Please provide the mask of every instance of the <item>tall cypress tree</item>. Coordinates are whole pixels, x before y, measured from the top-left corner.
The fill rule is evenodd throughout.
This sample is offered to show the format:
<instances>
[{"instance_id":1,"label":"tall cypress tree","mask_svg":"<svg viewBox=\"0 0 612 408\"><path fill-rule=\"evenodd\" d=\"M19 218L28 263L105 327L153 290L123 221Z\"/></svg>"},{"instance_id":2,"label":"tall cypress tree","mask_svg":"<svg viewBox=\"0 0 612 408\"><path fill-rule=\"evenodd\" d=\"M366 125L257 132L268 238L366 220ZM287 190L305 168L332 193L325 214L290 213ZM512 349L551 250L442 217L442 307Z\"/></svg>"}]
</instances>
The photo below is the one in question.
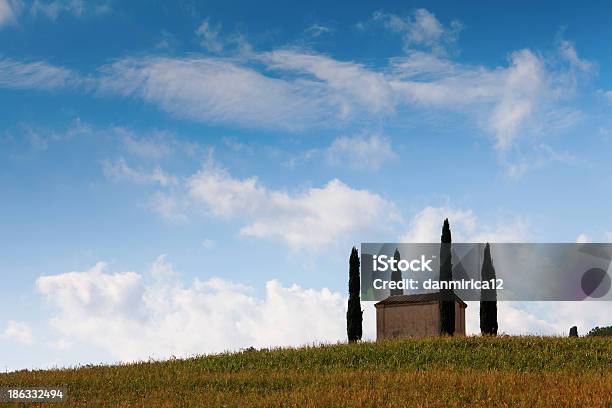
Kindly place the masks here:
<instances>
[{"instance_id":1,"label":"tall cypress tree","mask_svg":"<svg viewBox=\"0 0 612 408\"><path fill-rule=\"evenodd\" d=\"M398 267L397 269L396 267L396 271L392 271L391 276L391 281L397 282L399 283L402 279L402 274ZM399 250L396 247L394 254L395 265L397 266L399 261L400 261L401 257ZM399 289L395 288L397 289L391 289L390 291L390 295L393 296L399 295L403 295L403 289Z\"/></svg>"},{"instance_id":2,"label":"tall cypress tree","mask_svg":"<svg viewBox=\"0 0 612 408\"><path fill-rule=\"evenodd\" d=\"M441 289L440 312L440 333L453 336L455 330L455 297L453 289ZM440 257L440 281L447 281L449 282L453 280L452 273L451 246L452 239L450 227L448 219L444 219L441 238Z\"/></svg>"},{"instance_id":3,"label":"tall cypress tree","mask_svg":"<svg viewBox=\"0 0 612 408\"><path fill-rule=\"evenodd\" d=\"M481 334L485 335L496 335L498 330L496 296L496 289L481 289L480 314L480 324ZM483 263L481 273L481 280L484 281L496 280L496 275L492 259L489 242L485 246Z\"/></svg>"},{"instance_id":4,"label":"tall cypress tree","mask_svg":"<svg viewBox=\"0 0 612 408\"><path fill-rule=\"evenodd\" d=\"M349 296L347 314L347 333L349 342L354 342L360 340L362 336L362 312L360 302L360 262L357 249L353 246L349 261Z\"/></svg>"}]
</instances>

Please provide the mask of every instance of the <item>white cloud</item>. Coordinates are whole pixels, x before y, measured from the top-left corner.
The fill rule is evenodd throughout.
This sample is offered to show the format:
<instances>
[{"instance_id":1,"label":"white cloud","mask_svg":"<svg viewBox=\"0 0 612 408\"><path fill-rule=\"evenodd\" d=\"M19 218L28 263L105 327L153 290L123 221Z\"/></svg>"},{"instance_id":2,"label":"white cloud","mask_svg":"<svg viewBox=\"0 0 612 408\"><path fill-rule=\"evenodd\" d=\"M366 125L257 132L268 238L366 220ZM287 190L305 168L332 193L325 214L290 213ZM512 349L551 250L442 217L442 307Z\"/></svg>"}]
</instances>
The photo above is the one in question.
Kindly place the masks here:
<instances>
[{"instance_id":1,"label":"white cloud","mask_svg":"<svg viewBox=\"0 0 612 408\"><path fill-rule=\"evenodd\" d=\"M531 146L531 150L528 155L517 154L512 161L502 160L502 164L505 168L505 172L508 177L512 179L517 179L523 176L528 172L542 167L554 162L558 162L566 164L575 164L581 161L569 152L558 152L546 144L540 143Z\"/></svg>"},{"instance_id":2,"label":"white cloud","mask_svg":"<svg viewBox=\"0 0 612 408\"><path fill-rule=\"evenodd\" d=\"M273 69L304 74L312 77L324 85L328 92L327 97L341 106L339 113L341 118L357 117L359 113L381 116L388 116L400 108L415 106L427 109L447 109L466 113L476 119L484 128L495 135L497 147L503 150L509 148L522 133L532 134L540 131L538 124L543 124L546 130L552 128L545 120L560 108L555 104L560 97L566 97L576 80L574 75L559 68L549 67L544 59L531 50L523 49L510 54L508 67L489 68L458 64L432 54L411 51L406 57L392 59L389 72L373 70L352 62L341 62L325 56L306 54L290 50L280 50L263 54L262 59ZM565 111L563 116L567 117L570 112Z\"/></svg>"},{"instance_id":3,"label":"white cloud","mask_svg":"<svg viewBox=\"0 0 612 408\"><path fill-rule=\"evenodd\" d=\"M267 281L263 298L255 297L251 288L216 278L203 281L197 279L187 286L172 280L154 280L149 283L140 275L130 272L108 273L104 263L99 263L88 271L67 273L39 278L36 285L56 312L50 323L66 341L100 347L115 358L125 361L218 352L248 347L283 346L342 341L346 336L345 322L346 298L327 289L306 289L296 285L286 287L276 280ZM163 269L164 276L173 275L171 267L160 257L152 269Z\"/></svg>"},{"instance_id":4,"label":"white cloud","mask_svg":"<svg viewBox=\"0 0 612 408\"><path fill-rule=\"evenodd\" d=\"M390 139L375 133L364 136L340 136L334 139L328 147L310 149L295 157L290 158L285 164L290 168L315 160L323 160L332 166L339 166L355 170L378 170L384 163L392 161L397 157L392 147Z\"/></svg>"},{"instance_id":5,"label":"white cloud","mask_svg":"<svg viewBox=\"0 0 612 408\"><path fill-rule=\"evenodd\" d=\"M9 88L48 89L80 85L85 91L95 90L96 94L139 98L177 116L207 123L219 123L252 128L277 129L295 132L323 127L338 128L348 125L370 124L377 119L402 121L423 110L440 116L449 111L464 114L493 136L498 150L507 151L521 139L528 139L570 126L580 117L578 110L568 106L568 101L575 92L579 72L591 71L591 63L579 58L574 46L565 41L557 51L561 58L545 57L529 48L510 52L507 65L496 67L461 64L434 52L410 50L405 56L390 59L388 66L375 67L352 61L341 61L329 56L293 49L279 49L261 53L251 51L225 58L205 56L125 58L101 67L94 76L82 77L69 70L42 62L23 63L8 59L0 60L0 86ZM440 28L434 16L421 9L408 22L387 16L383 19L393 26L404 24L404 29L413 43L429 44L437 38L446 38L449 28ZM200 31L213 50L222 50L215 30L205 19ZM239 36L221 43L240 43Z\"/></svg>"},{"instance_id":6,"label":"white cloud","mask_svg":"<svg viewBox=\"0 0 612 408\"><path fill-rule=\"evenodd\" d=\"M454 242L524 242L531 236L527 222L518 217L509 217L500 222L483 226L474 213L470 210L463 210L446 207L426 207L414 215L411 221L408 231L400 237L400 242L440 242L441 230L444 219L448 217Z\"/></svg>"},{"instance_id":7,"label":"white cloud","mask_svg":"<svg viewBox=\"0 0 612 408\"><path fill-rule=\"evenodd\" d=\"M59 275L43 276L37 279L36 284L37 289L51 300L55 306L73 317L85 312L94 315L119 314L136 312L138 307L137 299L144 292L144 284L141 276L133 272L125 272L113 274L104 273L108 264L99 261L95 266L84 272L69 272Z\"/></svg>"},{"instance_id":8,"label":"white cloud","mask_svg":"<svg viewBox=\"0 0 612 408\"><path fill-rule=\"evenodd\" d=\"M41 151L45 151L52 144L70 140L79 137L86 136L91 134L91 128L88 124L83 122L77 116L66 128L59 130L52 130L48 128L42 128L25 123L19 124L13 132L23 138L34 150Z\"/></svg>"},{"instance_id":9,"label":"white cloud","mask_svg":"<svg viewBox=\"0 0 612 408\"><path fill-rule=\"evenodd\" d=\"M384 163L393 160L396 156L392 149L389 139L374 134L367 137L349 137L343 136L335 139L326 151L327 159L331 164L347 166L354 168L376 170Z\"/></svg>"},{"instance_id":10,"label":"white cloud","mask_svg":"<svg viewBox=\"0 0 612 408\"><path fill-rule=\"evenodd\" d=\"M474 67L451 64L448 61L426 57L418 53L409 54L407 58L395 60L396 75L416 79L392 82L396 92L407 100L426 105L462 110L472 115L496 136L497 148L504 149L509 147L539 111L549 108L547 104L556 92L548 85L557 75L553 72L548 72L542 59L531 51L526 49L511 53L508 66L491 70L481 67ZM434 72L434 78L430 76L429 71Z\"/></svg>"},{"instance_id":11,"label":"white cloud","mask_svg":"<svg viewBox=\"0 0 612 408\"><path fill-rule=\"evenodd\" d=\"M585 233L581 233L576 239L576 243L590 243L592 242L592 238L586 234Z\"/></svg>"},{"instance_id":12,"label":"white cloud","mask_svg":"<svg viewBox=\"0 0 612 408\"><path fill-rule=\"evenodd\" d=\"M80 357L92 361L100 361L96 350L101 349L114 359L126 361L180 357L252 347L297 346L316 343L346 341L346 296L326 289L308 289L296 285L284 286L277 280L267 281L263 296L255 296L253 288L219 278L204 280L197 279L186 285L177 280L177 274L164 256L160 256L152 266L148 277L132 272L110 273L103 261L88 270L40 277L35 284L52 309L50 325L56 330L63 348L68 350L85 344L90 354ZM567 335L570 326L577 325L582 336L593 327L607 324L609 309L600 302L498 302L499 332L511 334ZM375 311L372 302L362 302L364 339L375 340ZM468 334L479 334L478 302L468 302L466 321ZM14 322L9 324L11 337L27 344L31 339L27 325Z\"/></svg>"},{"instance_id":13,"label":"white cloud","mask_svg":"<svg viewBox=\"0 0 612 408\"><path fill-rule=\"evenodd\" d=\"M210 23L209 19L205 19L200 25L197 29L195 33L200 39L200 43L202 47L213 53L217 54L222 52L224 47L223 43L219 37L219 33L221 26L219 25L213 27Z\"/></svg>"},{"instance_id":14,"label":"white cloud","mask_svg":"<svg viewBox=\"0 0 612 408\"><path fill-rule=\"evenodd\" d=\"M326 56L304 53L291 50L278 50L263 54L259 57L272 69L310 75L316 79L315 83L304 80L296 82L302 86L326 85L321 88L319 97L328 99L327 104L333 107L339 117L345 119L351 117L360 112L375 113L384 115L392 113L395 109L391 87L384 73L372 71L360 64L352 62L342 62Z\"/></svg>"},{"instance_id":15,"label":"white cloud","mask_svg":"<svg viewBox=\"0 0 612 408\"><path fill-rule=\"evenodd\" d=\"M309 27L305 30L305 33L312 37L318 37L324 34L329 33L333 30L332 29L324 25L315 23Z\"/></svg>"},{"instance_id":16,"label":"white cloud","mask_svg":"<svg viewBox=\"0 0 612 408\"><path fill-rule=\"evenodd\" d=\"M0 87L12 89L43 89L48 90L75 86L81 83L79 76L68 69L51 65L45 62L21 62L8 58L0 59Z\"/></svg>"},{"instance_id":17,"label":"white cloud","mask_svg":"<svg viewBox=\"0 0 612 408\"><path fill-rule=\"evenodd\" d=\"M177 143L175 139L168 133L157 131L147 133L146 136L137 136L131 131L124 128L116 127L111 130L121 139L121 141L127 152L140 157L151 159L162 159L174 153Z\"/></svg>"},{"instance_id":18,"label":"white cloud","mask_svg":"<svg viewBox=\"0 0 612 408\"><path fill-rule=\"evenodd\" d=\"M612 102L612 90L599 90L599 92L598 92L602 97L606 99L610 102Z\"/></svg>"},{"instance_id":19,"label":"white cloud","mask_svg":"<svg viewBox=\"0 0 612 408\"><path fill-rule=\"evenodd\" d=\"M175 279L179 277L178 273L174 271L173 265L167 261L167 254L161 254L155 261L151 266L149 271L149 275L158 281L162 281L170 279Z\"/></svg>"},{"instance_id":20,"label":"white cloud","mask_svg":"<svg viewBox=\"0 0 612 408\"><path fill-rule=\"evenodd\" d=\"M375 21L379 21L383 23L385 27L392 31L399 33L403 36L405 50L409 50L416 46L421 46L426 48L437 54L442 54L446 53L446 48L455 42L463 26L457 20L453 20L448 28L443 26L434 14L425 9L418 9L410 16L405 18L394 14L381 12L376 12L373 17Z\"/></svg>"},{"instance_id":21,"label":"white cloud","mask_svg":"<svg viewBox=\"0 0 612 408\"><path fill-rule=\"evenodd\" d=\"M103 161L102 166L104 174L107 178L117 180L124 180L139 184L149 184L153 183L162 186L170 186L178 184L178 179L174 176L168 174L158 167L150 171L145 171L137 170L129 166L123 157L115 161Z\"/></svg>"},{"instance_id":22,"label":"white cloud","mask_svg":"<svg viewBox=\"0 0 612 408\"><path fill-rule=\"evenodd\" d=\"M223 37L220 35L221 29L221 24L212 24L209 18L205 18L195 31L196 35L199 39L201 47L213 54L232 53L238 56L247 56L252 54L252 48L244 35L236 32L228 36Z\"/></svg>"},{"instance_id":23,"label":"white cloud","mask_svg":"<svg viewBox=\"0 0 612 408\"><path fill-rule=\"evenodd\" d=\"M568 61L571 65L581 71L588 72L594 70L594 64L590 61L588 61L579 57L574 45L570 42L566 40L561 41L559 46L559 50L561 57Z\"/></svg>"},{"instance_id":24,"label":"white cloud","mask_svg":"<svg viewBox=\"0 0 612 408\"><path fill-rule=\"evenodd\" d=\"M241 66L231 60L212 58L191 58L179 59L150 57L142 59L126 59L102 68L99 81L101 93L139 97L173 114L198 121L236 124L249 127L275 128L295 131L322 124L326 118L331 119L338 109L325 98L325 87L310 81L289 81L263 75L251 68Z\"/></svg>"},{"instance_id":25,"label":"white cloud","mask_svg":"<svg viewBox=\"0 0 612 408\"><path fill-rule=\"evenodd\" d=\"M570 327L577 326L580 335L586 335L588 331L597 326L604 326L609 324L609 308L605 302L588 301L576 302L511 302L506 301L497 303L498 313L499 333L515 335L524 335L528 334L568 336ZM469 305L466 311L466 333L471 334L479 334L479 302L465 302Z\"/></svg>"},{"instance_id":26,"label":"white cloud","mask_svg":"<svg viewBox=\"0 0 612 408\"><path fill-rule=\"evenodd\" d=\"M179 42L178 37L174 34L170 32L165 30L161 30L159 40L154 44L155 48L164 50L168 50L174 48Z\"/></svg>"},{"instance_id":27,"label":"white cloud","mask_svg":"<svg viewBox=\"0 0 612 408\"><path fill-rule=\"evenodd\" d=\"M504 82L501 91L500 99L493 110L490 124L497 136L498 146L503 149L509 147L519 131L521 126L532 115L541 96L545 85L545 73L543 61L529 50L523 50L511 54L511 66L503 77Z\"/></svg>"},{"instance_id":28,"label":"white cloud","mask_svg":"<svg viewBox=\"0 0 612 408\"><path fill-rule=\"evenodd\" d=\"M240 230L241 235L263 238L272 238L281 239L295 249L306 247L316 249L337 243L341 240L354 239L356 234L387 229L386 225L399 218L394 205L383 198L366 190L353 189L337 179L332 180L322 187L315 187L293 194L284 191L270 190L262 186L255 177L241 179L233 178L227 171L210 163L188 180L189 195L213 215L228 218L238 218L246 223Z\"/></svg>"},{"instance_id":29,"label":"white cloud","mask_svg":"<svg viewBox=\"0 0 612 408\"><path fill-rule=\"evenodd\" d=\"M12 25L17 23L17 17L21 11L23 5L20 0L0 0L0 28L6 25Z\"/></svg>"},{"instance_id":30,"label":"white cloud","mask_svg":"<svg viewBox=\"0 0 612 408\"><path fill-rule=\"evenodd\" d=\"M225 170L212 163L205 164L204 168L190 178L188 182L189 193L197 200L205 205L206 209L213 215L228 218L241 214L251 214L255 213L266 206L268 195L266 189L258 185L258 181L256 177L252 177L240 180L234 178Z\"/></svg>"},{"instance_id":31,"label":"white cloud","mask_svg":"<svg viewBox=\"0 0 612 408\"><path fill-rule=\"evenodd\" d=\"M35 0L30 8L30 13L35 17L45 17L52 21L56 21L59 16L64 13L78 18L90 15L101 15L112 11L108 3L88 3L81 0L59 0L49 1Z\"/></svg>"},{"instance_id":32,"label":"white cloud","mask_svg":"<svg viewBox=\"0 0 612 408\"><path fill-rule=\"evenodd\" d=\"M30 325L24 322L18 322L13 320L9 320L7 325L2 335L3 338L20 343L18 344L30 345L34 344L34 339Z\"/></svg>"},{"instance_id":33,"label":"white cloud","mask_svg":"<svg viewBox=\"0 0 612 408\"><path fill-rule=\"evenodd\" d=\"M165 193L157 191L151 196L148 207L155 213L159 214L163 218L168 221L176 223L184 223L188 218L186 212L188 203L184 201L180 201L175 195Z\"/></svg>"}]
</instances>

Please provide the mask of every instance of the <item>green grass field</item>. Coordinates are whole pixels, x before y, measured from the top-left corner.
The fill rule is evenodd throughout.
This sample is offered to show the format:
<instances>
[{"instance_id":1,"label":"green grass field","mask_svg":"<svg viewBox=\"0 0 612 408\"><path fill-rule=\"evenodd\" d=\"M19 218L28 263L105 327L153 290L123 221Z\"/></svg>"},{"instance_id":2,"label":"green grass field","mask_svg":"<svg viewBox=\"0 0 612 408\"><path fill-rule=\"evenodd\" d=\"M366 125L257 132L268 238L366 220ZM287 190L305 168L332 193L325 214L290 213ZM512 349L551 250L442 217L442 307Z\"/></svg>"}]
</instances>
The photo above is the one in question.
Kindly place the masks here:
<instances>
[{"instance_id":1,"label":"green grass field","mask_svg":"<svg viewBox=\"0 0 612 408\"><path fill-rule=\"evenodd\" d=\"M68 406L156 407L185 406L339 406L400 407L485 406L612 407L612 338L500 337L496 338L466 337L392 341L379 343L342 344L292 349L260 350L160 362L151 362L114 366L90 366L71 369L17 372L0 375L0 386L67 386L69 397Z\"/></svg>"}]
</instances>

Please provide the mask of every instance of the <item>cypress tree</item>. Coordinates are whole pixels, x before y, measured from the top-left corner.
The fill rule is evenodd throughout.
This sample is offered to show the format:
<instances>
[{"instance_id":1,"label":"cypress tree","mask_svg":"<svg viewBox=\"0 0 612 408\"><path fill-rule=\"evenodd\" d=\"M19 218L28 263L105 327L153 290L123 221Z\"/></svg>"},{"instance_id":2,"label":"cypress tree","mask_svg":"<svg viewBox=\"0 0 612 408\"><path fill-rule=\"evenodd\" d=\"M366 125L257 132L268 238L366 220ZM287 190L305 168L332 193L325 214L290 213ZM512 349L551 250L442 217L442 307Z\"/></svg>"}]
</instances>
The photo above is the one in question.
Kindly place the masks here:
<instances>
[{"instance_id":1,"label":"cypress tree","mask_svg":"<svg viewBox=\"0 0 612 408\"><path fill-rule=\"evenodd\" d=\"M402 279L402 274L398 267L396 271L392 271L391 276L391 281L397 282L399 283ZM393 296L399 295L403 295L403 290L401 289L395 288L397 289L391 289L390 291L390 295ZM396 247L394 254L394 260L396 261L395 265L397 266L399 261L401 257L400 253Z\"/></svg>"},{"instance_id":2,"label":"cypress tree","mask_svg":"<svg viewBox=\"0 0 612 408\"><path fill-rule=\"evenodd\" d=\"M498 330L496 296L496 289L481 289L480 314L480 324L481 334L486 335L496 335ZM481 273L481 280L484 281L496 280L496 275L492 259L489 242L485 246L483 263Z\"/></svg>"},{"instance_id":3,"label":"cypress tree","mask_svg":"<svg viewBox=\"0 0 612 408\"><path fill-rule=\"evenodd\" d=\"M442 289L440 295L440 333L453 336L455 330L455 297L453 289ZM448 219L444 219L441 238L440 257L440 281L453 281L452 272L451 247L452 238Z\"/></svg>"},{"instance_id":4,"label":"cypress tree","mask_svg":"<svg viewBox=\"0 0 612 408\"><path fill-rule=\"evenodd\" d=\"M349 342L354 342L360 340L362 336L362 312L360 302L360 262L357 249L353 246L349 261L349 296L347 314L347 333Z\"/></svg>"}]
</instances>

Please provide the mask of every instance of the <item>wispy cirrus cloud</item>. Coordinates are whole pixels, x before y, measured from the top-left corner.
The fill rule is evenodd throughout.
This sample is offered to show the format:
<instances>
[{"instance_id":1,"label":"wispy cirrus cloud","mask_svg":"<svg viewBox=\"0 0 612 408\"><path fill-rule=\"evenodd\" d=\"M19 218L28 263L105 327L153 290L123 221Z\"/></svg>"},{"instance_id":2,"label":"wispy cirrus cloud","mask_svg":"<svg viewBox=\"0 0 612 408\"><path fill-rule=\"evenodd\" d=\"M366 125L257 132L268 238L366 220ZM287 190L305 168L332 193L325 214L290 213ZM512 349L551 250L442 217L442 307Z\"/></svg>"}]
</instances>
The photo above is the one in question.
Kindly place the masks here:
<instances>
[{"instance_id":1,"label":"wispy cirrus cloud","mask_svg":"<svg viewBox=\"0 0 612 408\"><path fill-rule=\"evenodd\" d=\"M98 90L105 94L141 98L175 115L198 121L235 124L241 126L271 128L298 131L308 127L320 125L334 117L333 112L338 111L329 100L323 97L326 91L323 85L310 81L303 82L279 79L265 75L231 60L216 58L169 58L150 57L142 59L127 59L101 68Z\"/></svg>"},{"instance_id":2,"label":"wispy cirrus cloud","mask_svg":"<svg viewBox=\"0 0 612 408\"><path fill-rule=\"evenodd\" d=\"M452 46L457 40L459 34L463 27L459 21L455 20L451 21L447 28L436 18L434 14L425 9L418 9L406 17L390 13L379 11L374 13L372 17L374 21L382 23L386 28L401 35L404 42L404 50L410 50L416 47L422 47L431 51L434 53L443 55L447 53L447 47Z\"/></svg>"},{"instance_id":3,"label":"wispy cirrus cloud","mask_svg":"<svg viewBox=\"0 0 612 408\"><path fill-rule=\"evenodd\" d=\"M102 166L104 174L107 178L115 180L124 180L139 184L158 184L164 187L178 184L178 180L176 177L164 172L161 168L157 167L150 171L141 170L130 167L124 158L120 158L119 160L113 161L103 161Z\"/></svg>"},{"instance_id":4,"label":"wispy cirrus cloud","mask_svg":"<svg viewBox=\"0 0 612 408\"><path fill-rule=\"evenodd\" d=\"M21 0L0 0L0 29L4 26L16 24L18 15L20 14L23 7L23 4Z\"/></svg>"},{"instance_id":5,"label":"wispy cirrus cloud","mask_svg":"<svg viewBox=\"0 0 612 408\"><path fill-rule=\"evenodd\" d=\"M347 168L355 170L377 170L385 163L393 161L397 156L393 150L390 139L376 133L367 135L347 136L340 136L334 139L328 147L320 148L310 149L299 155L291 158L284 164L291 168L309 163L313 161L322 160L331 166Z\"/></svg>"},{"instance_id":6,"label":"wispy cirrus cloud","mask_svg":"<svg viewBox=\"0 0 612 408\"><path fill-rule=\"evenodd\" d=\"M195 33L199 37L201 46L209 51L217 54L223 52L224 44L220 38L219 34L221 27L220 25L212 25L209 19L205 19L200 25L197 29Z\"/></svg>"},{"instance_id":7,"label":"wispy cirrus cloud","mask_svg":"<svg viewBox=\"0 0 612 408\"><path fill-rule=\"evenodd\" d=\"M151 56L124 58L102 66L88 77L45 62L21 62L10 59L0 60L0 87L17 89L54 89L79 86L84 90L99 95L140 99L178 117L201 122L296 132L320 128L340 128L375 123L410 121L418 111L442 116L448 111L460 113L491 135L498 150L508 150L521 139L572 124L567 118L579 118L578 110L569 103L581 76L593 72L593 63L580 57L573 44L561 40L554 57L545 57L534 50L523 49L510 52L506 65L491 67L458 63L446 55L427 49L450 36L452 29L441 25L431 13L421 10L407 19L380 14L378 19L407 34L410 44L428 45L419 51L412 47L403 55L390 59L386 65L372 66L354 61L342 61L333 57L297 48L285 48L264 52L245 52L232 57L206 56L167 57ZM225 43L208 19L200 27L200 37L215 54L222 50ZM551 127L551 118L561 118Z\"/></svg>"},{"instance_id":8,"label":"wispy cirrus cloud","mask_svg":"<svg viewBox=\"0 0 612 408\"><path fill-rule=\"evenodd\" d=\"M83 83L80 75L69 69L53 65L43 61L27 62L23 62L8 58L0 59L0 87L11 89L35 89L50 90L71 87L75 87Z\"/></svg>"},{"instance_id":9,"label":"wispy cirrus cloud","mask_svg":"<svg viewBox=\"0 0 612 408\"><path fill-rule=\"evenodd\" d=\"M320 127L335 127L362 122L365 118L397 120L397 113L412 109L461 112L494 136L496 148L507 150L520 138L540 131L542 125L560 109L565 112L564 117L578 117L563 104L571 95L575 78L571 71L549 64L543 57L526 48L510 54L508 66L491 69L461 64L430 54L415 52L391 60L389 67L377 70L354 62L340 61L328 56L284 49L255 55L255 60L280 75L270 76L264 71L259 71L240 60L209 58L170 59L164 58L127 59L103 68L99 89L107 93L142 98L173 114L199 121L229 123L241 126L271 128L295 131Z\"/></svg>"},{"instance_id":10,"label":"wispy cirrus cloud","mask_svg":"<svg viewBox=\"0 0 612 408\"><path fill-rule=\"evenodd\" d=\"M46 0L0 0L0 27L8 25L18 25L20 17L28 16L34 19L43 18L54 22L63 14L79 18L91 16L97 16L109 13L112 9L108 2L86 2L82 0L54 0L50 1Z\"/></svg>"},{"instance_id":11,"label":"wispy cirrus cloud","mask_svg":"<svg viewBox=\"0 0 612 408\"><path fill-rule=\"evenodd\" d=\"M55 21L62 14L67 14L76 17L83 17L93 15L100 15L108 13L111 11L111 5L107 2L86 2L82 0L56 0L50 1L34 0L31 5L30 12L34 17L45 17L53 21Z\"/></svg>"},{"instance_id":12,"label":"wispy cirrus cloud","mask_svg":"<svg viewBox=\"0 0 612 408\"><path fill-rule=\"evenodd\" d=\"M333 29L325 25L317 23L314 23L305 30L305 33L310 36L314 38L320 37L322 35L329 33L333 31Z\"/></svg>"}]
</instances>

